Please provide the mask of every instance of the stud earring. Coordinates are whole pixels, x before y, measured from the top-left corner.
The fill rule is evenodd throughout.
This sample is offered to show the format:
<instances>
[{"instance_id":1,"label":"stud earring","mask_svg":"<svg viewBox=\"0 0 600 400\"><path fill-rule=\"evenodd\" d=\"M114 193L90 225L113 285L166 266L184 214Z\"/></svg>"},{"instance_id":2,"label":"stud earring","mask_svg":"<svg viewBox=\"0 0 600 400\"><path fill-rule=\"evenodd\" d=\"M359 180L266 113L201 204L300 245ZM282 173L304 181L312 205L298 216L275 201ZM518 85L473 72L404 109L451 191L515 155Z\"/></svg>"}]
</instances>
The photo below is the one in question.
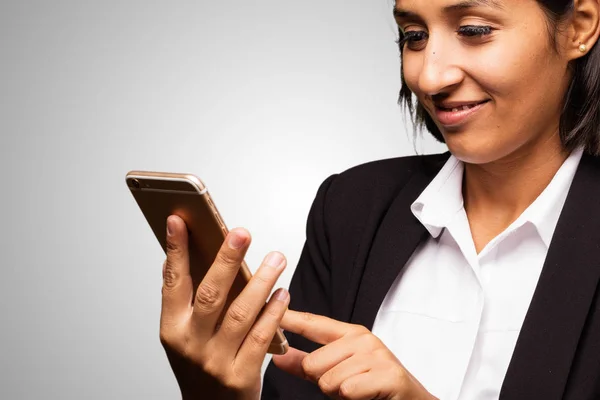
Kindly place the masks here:
<instances>
[{"instance_id":1,"label":"stud earring","mask_svg":"<svg viewBox=\"0 0 600 400\"><path fill-rule=\"evenodd\" d=\"M580 44L579 49L579 50L581 53L585 53L587 50L587 46L584 44Z\"/></svg>"}]
</instances>

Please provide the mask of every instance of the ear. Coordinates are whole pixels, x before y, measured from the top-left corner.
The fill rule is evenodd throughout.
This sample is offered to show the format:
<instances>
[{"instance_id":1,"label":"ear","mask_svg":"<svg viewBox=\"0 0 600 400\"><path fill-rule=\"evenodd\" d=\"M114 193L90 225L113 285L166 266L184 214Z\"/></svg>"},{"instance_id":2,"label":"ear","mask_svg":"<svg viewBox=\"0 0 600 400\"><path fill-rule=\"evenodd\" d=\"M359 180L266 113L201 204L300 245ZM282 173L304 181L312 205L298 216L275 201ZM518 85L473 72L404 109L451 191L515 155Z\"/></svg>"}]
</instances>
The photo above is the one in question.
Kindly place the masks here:
<instances>
[{"instance_id":1,"label":"ear","mask_svg":"<svg viewBox=\"0 0 600 400\"><path fill-rule=\"evenodd\" d=\"M599 0L574 0L573 10L572 15L569 20L570 24L568 28L568 40L565 44L565 51L569 61L583 56L587 54L597 42L600 35L600 4Z\"/></svg>"}]
</instances>

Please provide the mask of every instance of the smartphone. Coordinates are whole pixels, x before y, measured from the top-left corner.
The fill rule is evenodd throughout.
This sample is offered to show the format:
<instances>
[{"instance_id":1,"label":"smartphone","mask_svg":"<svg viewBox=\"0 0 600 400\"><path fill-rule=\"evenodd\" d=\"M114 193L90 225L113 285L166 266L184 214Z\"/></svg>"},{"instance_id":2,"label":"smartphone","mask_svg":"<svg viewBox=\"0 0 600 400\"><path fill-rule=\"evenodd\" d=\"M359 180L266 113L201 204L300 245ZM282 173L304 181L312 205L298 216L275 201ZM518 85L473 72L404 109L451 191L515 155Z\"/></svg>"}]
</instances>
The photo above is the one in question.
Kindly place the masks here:
<instances>
[{"instance_id":1,"label":"smartphone","mask_svg":"<svg viewBox=\"0 0 600 400\"><path fill-rule=\"evenodd\" d=\"M190 269L195 293L199 284L213 263L220 248L228 232L226 225L209 194L207 188L199 178L191 174L141 171L130 171L126 176L126 183L152 230L166 254L166 221L169 215L177 215L185 221L188 231ZM241 292L252 276L245 262L243 261L239 272L235 279L229 294L224 310L228 309L230 304ZM278 329L269 348L268 352L272 354L285 354L288 349L288 343L282 331ZM220 323L224 315L221 315Z\"/></svg>"}]
</instances>

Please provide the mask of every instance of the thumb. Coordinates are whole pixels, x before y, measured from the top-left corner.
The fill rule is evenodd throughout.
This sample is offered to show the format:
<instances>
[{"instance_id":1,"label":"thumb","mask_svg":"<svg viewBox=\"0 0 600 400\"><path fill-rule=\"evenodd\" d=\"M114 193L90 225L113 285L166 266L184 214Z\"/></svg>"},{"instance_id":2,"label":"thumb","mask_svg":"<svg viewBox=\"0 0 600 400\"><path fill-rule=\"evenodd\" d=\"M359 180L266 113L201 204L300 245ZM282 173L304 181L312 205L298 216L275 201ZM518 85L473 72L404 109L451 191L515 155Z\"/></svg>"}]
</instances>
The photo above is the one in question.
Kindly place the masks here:
<instances>
[{"instance_id":1,"label":"thumb","mask_svg":"<svg viewBox=\"0 0 600 400\"><path fill-rule=\"evenodd\" d=\"M290 374L294 375L303 379L307 379L302 367L302 360L307 356L306 352L290 347L285 355L273 355L273 361L276 366L282 370Z\"/></svg>"}]
</instances>

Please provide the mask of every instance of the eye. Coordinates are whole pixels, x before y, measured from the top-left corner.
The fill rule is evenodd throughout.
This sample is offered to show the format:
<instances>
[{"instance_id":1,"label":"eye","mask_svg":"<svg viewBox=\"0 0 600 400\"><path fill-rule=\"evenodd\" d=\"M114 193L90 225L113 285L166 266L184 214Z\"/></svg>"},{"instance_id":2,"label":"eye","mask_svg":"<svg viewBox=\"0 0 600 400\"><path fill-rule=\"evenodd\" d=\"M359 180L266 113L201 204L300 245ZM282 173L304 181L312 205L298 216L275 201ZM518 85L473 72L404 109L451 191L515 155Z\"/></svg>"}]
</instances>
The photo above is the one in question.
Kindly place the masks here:
<instances>
[{"instance_id":1,"label":"eye","mask_svg":"<svg viewBox=\"0 0 600 400\"><path fill-rule=\"evenodd\" d=\"M405 44L407 44L407 47L411 50L419 50L424 44L428 36L427 32L423 31L407 31L400 34L400 38L397 42L401 50L402 50Z\"/></svg>"},{"instance_id":2,"label":"eye","mask_svg":"<svg viewBox=\"0 0 600 400\"><path fill-rule=\"evenodd\" d=\"M415 51L421 50L425 47L425 43L429 36L427 32L423 31L407 31L403 33L400 31L400 39L396 41L398 44L401 50L403 50L405 44L407 44L408 49ZM465 26L460 26L456 33L460 36L470 39L474 39L489 35L493 32L494 28L490 26L476 25L463 25Z\"/></svg>"},{"instance_id":3,"label":"eye","mask_svg":"<svg viewBox=\"0 0 600 400\"><path fill-rule=\"evenodd\" d=\"M493 30L493 28L489 26L471 25L465 25L460 27L456 32L460 35L466 37L480 37L491 34Z\"/></svg>"}]
</instances>

